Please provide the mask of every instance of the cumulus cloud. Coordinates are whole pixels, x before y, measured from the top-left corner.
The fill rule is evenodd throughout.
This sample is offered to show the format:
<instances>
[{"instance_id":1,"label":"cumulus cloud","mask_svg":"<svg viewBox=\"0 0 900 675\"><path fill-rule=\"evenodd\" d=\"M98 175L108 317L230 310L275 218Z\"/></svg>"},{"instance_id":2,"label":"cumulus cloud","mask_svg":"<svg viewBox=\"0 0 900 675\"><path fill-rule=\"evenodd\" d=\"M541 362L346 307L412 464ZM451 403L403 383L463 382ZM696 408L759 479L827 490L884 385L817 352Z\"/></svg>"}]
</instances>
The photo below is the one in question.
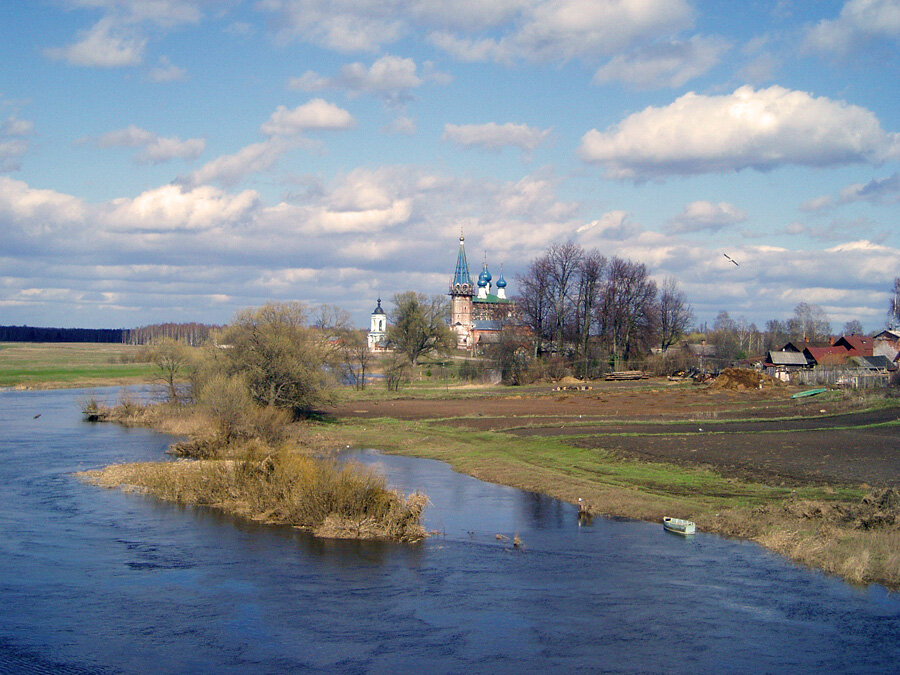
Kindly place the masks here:
<instances>
[{"instance_id":1,"label":"cumulus cloud","mask_svg":"<svg viewBox=\"0 0 900 675\"><path fill-rule=\"evenodd\" d=\"M275 15L276 35L281 42L296 39L344 52L373 51L400 40L415 29L430 31L430 42L464 61L507 61L514 58L533 60L564 60L612 54L646 40L675 34L692 26L694 13L687 0L616 0L605 2L590 0L495 0L491 2L473 3L460 0L437 2L433 0L385 0L381 2L359 2L352 0L262 0L257 6ZM498 37L482 37L487 30Z\"/></svg>"},{"instance_id":2,"label":"cumulus cloud","mask_svg":"<svg viewBox=\"0 0 900 675\"><path fill-rule=\"evenodd\" d=\"M261 125L260 132L269 137L262 141L245 146L233 154L224 155L212 160L187 176L179 178L178 183L188 186L195 186L213 181L226 186L234 186L247 175L268 170L288 151L301 147L315 147L315 143L302 136L305 131L338 130L352 128L356 121L349 112L321 99L315 99L292 110L280 105L265 123Z\"/></svg>"},{"instance_id":3,"label":"cumulus cloud","mask_svg":"<svg viewBox=\"0 0 900 675\"><path fill-rule=\"evenodd\" d=\"M187 71L173 64L167 57L164 56L159 59L158 65L149 71L148 76L151 81L159 83L166 83L170 82L183 81L187 79Z\"/></svg>"},{"instance_id":4,"label":"cumulus cloud","mask_svg":"<svg viewBox=\"0 0 900 675\"><path fill-rule=\"evenodd\" d=\"M294 136L310 130L336 130L352 128L356 123L352 115L347 111L322 99L314 99L291 110L279 105L268 121L259 128L262 133L269 136Z\"/></svg>"},{"instance_id":5,"label":"cumulus cloud","mask_svg":"<svg viewBox=\"0 0 900 675\"><path fill-rule=\"evenodd\" d=\"M103 18L89 30L81 32L79 41L65 47L56 47L44 49L44 54L54 60L63 60L74 66L112 68L139 65L142 61L147 41L143 38L133 35L131 31L119 25L110 18Z\"/></svg>"},{"instance_id":6,"label":"cumulus cloud","mask_svg":"<svg viewBox=\"0 0 900 675\"><path fill-rule=\"evenodd\" d=\"M466 61L492 60L501 62L519 58L536 61L565 61L575 58L586 58L612 54L631 47L640 41L677 33L689 27L693 21L693 12L689 4L683 0L622 0L599 3L592 0L550 0L525 7L511 30L500 38L465 39L447 31L435 31L430 38L435 45Z\"/></svg>"},{"instance_id":7,"label":"cumulus cloud","mask_svg":"<svg viewBox=\"0 0 900 675\"><path fill-rule=\"evenodd\" d=\"M168 185L145 192L132 199L118 199L110 201L103 220L111 230L163 232L177 230L203 230L245 220L258 207L259 195L254 191L248 190L235 194L229 194L210 186L202 186L186 189L176 185Z\"/></svg>"},{"instance_id":8,"label":"cumulus cloud","mask_svg":"<svg viewBox=\"0 0 900 675\"><path fill-rule=\"evenodd\" d=\"M616 210L606 213L598 219L580 226L576 231L587 242L595 242L599 240L614 241L620 241L637 236L642 230L641 226L630 221L630 214L623 210Z\"/></svg>"},{"instance_id":9,"label":"cumulus cloud","mask_svg":"<svg viewBox=\"0 0 900 675\"><path fill-rule=\"evenodd\" d=\"M23 226L33 233L45 232L59 225L76 222L83 222L87 212L87 207L81 199L52 190L31 188L27 183L6 177L0 176L0 216L8 222Z\"/></svg>"},{"instance_id":10,"label":"cumulus cloud","mask_svg":"<svg viewBox=\"0 0 900 675\"><path fill-rule=\"evenodd\" d=\"M264 171L272 167L283 154L293 146L277 136L261 142L246 146L235 153L218 157L191 173L187 178L181 179L182 183L189 185L197 185L213 182L217 182L227 186L235 185L248 174Z\"/></svg>"},{"instance_id":11,"label":"cumulus cloud","mask_svg":"<svg viewBox=\"0 0 900 675\"><path fill-rule=\"evenodd\" d=\"M668 226L669 231L675 233L687 233L703 231L717 231L727 226L745 221L747 216L746 212L727 202L714 203L700 200L686 205L682 213L669 221Z\"/></svg>"},{"instance_id":12,"label":"cumulus cloud","mask_svg":"<svg viewBox=\"0 0 900 675\"><path fill-rule=\"evenodd\" d=\"M276 37L282 42L297 39L341 52L374 51L381 46L395 42L407 33L409 26L406 20L399 18L401 6L395 1L375 2L359 2L355 0L263 0L257 5L262 9L275 14Z\"/></svg>"},{"instance_id":13,"label":"cumulus cloud","mask_svg":"<svg viewBox=\"0 0 900 675\"><path fill-rule=\"evenodd\" d=\"M205 150L205 140L198 138L183 140L177 137L163 137L144 129L131 125L126 128L105 133L96 139L96 145L101 148L120 147L144 147L143 151L135 155L135 160L141 163L159 164L178 158L188 160L197 158Z\"/></svg>"},{"instance_id":14,"label":"cumulus cloud","mask_svg":"<svg viewBox=\"0 0 900 675\"><path fill-rule=\"evenodd\" d=\"M801 204L799 209L809 212L821 211L838 205L862 201L878 204L894 204L900 202L900 173L896 172L884 178L877 178L865 183L854 183L842 188L836 196L826 195L811 199Z\"/></svg>"},{"instance_id":15,"label":"cumulus cloud","mask_svg":"<svg viewBox=\"0 0 900 675\"><path fill-rule=\"evenodd\" d=\"M523 124L506 123L501 125L493 122L485 124L477 124L463 125L445 124L442 140L450 141L465 146L475 146L494 151L510 146L518 148L526 152L530 152L537 148L552 132L548 129L544 130Z\"/></svg>"},{"instance_id":16,"label":"cumulus cloud","mask_svg":"<svg viewBox=\"0 0 900 675\"><path fill-rule=\"evenodd\" d=\"M595 84L617 81L638 89L646 89L660 87L676 88L703 74L717 64L730 46L723 39L695 36L686 41L678 41L660 42L641 47L631 52L618 55L597 70L593 80Z\"/></svg>"},{"instance_id":17,"label":"cumulus cloud","mask_svg":"<svg viewBox=\"0 0 900 675\"><path fill-rule=\"evenodd\" d=\"M20 159L27 152L29 145L28 138L33 132L34 125L32 121L22 119L14 115L10 115L0 125L0 174L20 169Z\"/></svg>"},{"instance_id":18,"label":"cumulus cloud","mask_svg":"<svg viewBox=\"0 0 900 675\"><path fill-rule=\"evenodd\" d=\"M412 98L410 91L429 81L447 83L451 78L447 75L436 71L430 62L426 62L424 70L420 75L414 59L386 55L373 62L370 67L358 62L342 66L339 76L331 77L323 76L313 71L308 71L301 76L290 80L288 84L289 88L311 92L332 89L344 90L349 97L367 94L375 95L391 103L402 103Z\"/></svg>"},{"instance_id":19,"label":"cumulus cloud","mask_svg":"<svg viewBox=\"0 0 900 675\"><path fill-rule=\"evenodd\" d=\"M46 48L43 53L50 59L64 61L72 65L84 67L115 68L139 65L143 60L148 40L144 34L148 26L158 30L170 30L181 25L198 23L202 17L199 3L193 0L68 0L61 0L73 8L99 10L103 12L102 18L90 28L80 33L76 41L66 46ZM183 72L163 59L158 67L150 72L150 78L156 81L169 81L183 77Z\"/></svg>"},{"instance_id":20,"label":"cumulus cloud","mask_svg":"<svg viewBox=\"0 0 900 675\"><path fill-rule=\"evenodd\" d=\"M873 39L886 39L895 40L900 38L900 4L895 0L849 0L842 8L839 16L835 19L824 19L807 29L803 44L806 49L811 51L843 54Z\"/></svg>"},{"instance_id":21,"label":"cumulus cloud","mask_svg":"<svg viewBox=\"0 0 900 675\"><path fill-rule=\"evenodd\" d=\"M866 201L876 203L894 204L900 202L900 173L895 173L885 178L874 179L866 183L858 183L849 185L841 190L839 196L839 202L846 203L860 201Z\"/></svg>"},{"instance_id":22,"label":"cumulus cloud","mask_svg":"<svg viewBox=\"0 0 900 675\"><path fill-rule=\"evenodd\" d=\"M728 95L710 96L688 93L663 108L651 107L629 116L605 132L594 129L583 135L579 152L584 161L603 164L611 177L639 180L676 174L684 175L733 171L749 168L767 170L789 164L820 167L860 163L877 164L900 156L900 134L884 132L874 114L861 107L776 86L758 90L745 85Z\"/></svg>"}]
</instances>

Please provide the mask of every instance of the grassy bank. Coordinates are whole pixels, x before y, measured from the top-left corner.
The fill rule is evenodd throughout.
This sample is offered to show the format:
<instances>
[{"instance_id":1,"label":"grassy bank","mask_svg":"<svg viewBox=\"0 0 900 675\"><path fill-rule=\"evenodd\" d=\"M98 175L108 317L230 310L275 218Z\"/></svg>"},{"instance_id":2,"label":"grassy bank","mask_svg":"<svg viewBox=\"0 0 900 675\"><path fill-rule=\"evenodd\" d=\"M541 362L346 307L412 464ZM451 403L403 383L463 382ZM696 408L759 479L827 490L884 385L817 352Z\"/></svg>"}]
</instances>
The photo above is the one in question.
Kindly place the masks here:
<instances>
[{"instance_id":1,"label":"grassy bank","mask_svg":"<svg viewBox=\"0 0 900 675\"><path fill-rule=\"evenodd\" d=\"M141 347L119 344L71 343L14 343L0 343L0 387L19 387L40 389L128 384L148 381L153 376L153 365L145 362L134 362Z\"/></svg>"}]
</instances>

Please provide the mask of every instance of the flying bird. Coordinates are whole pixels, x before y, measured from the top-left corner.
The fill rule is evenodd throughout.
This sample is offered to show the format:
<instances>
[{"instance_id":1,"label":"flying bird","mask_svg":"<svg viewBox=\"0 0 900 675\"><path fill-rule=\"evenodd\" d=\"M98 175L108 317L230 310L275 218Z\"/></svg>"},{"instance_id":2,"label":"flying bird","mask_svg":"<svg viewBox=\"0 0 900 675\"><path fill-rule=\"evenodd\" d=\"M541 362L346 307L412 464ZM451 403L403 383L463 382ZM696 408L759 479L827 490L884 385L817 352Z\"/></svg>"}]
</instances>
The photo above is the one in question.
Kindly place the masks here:
<instances>
[{"instance_id":1,"label":"flying bird","mask_svg":"<svg viewBox=\"0 0 900 675\"><path fill-rule=\"evenodd\" d=\"M740 266L738 262L729 256L728 254L723 252L723 255L725 258L736 266Z\"/></svg>"}]
</instances>

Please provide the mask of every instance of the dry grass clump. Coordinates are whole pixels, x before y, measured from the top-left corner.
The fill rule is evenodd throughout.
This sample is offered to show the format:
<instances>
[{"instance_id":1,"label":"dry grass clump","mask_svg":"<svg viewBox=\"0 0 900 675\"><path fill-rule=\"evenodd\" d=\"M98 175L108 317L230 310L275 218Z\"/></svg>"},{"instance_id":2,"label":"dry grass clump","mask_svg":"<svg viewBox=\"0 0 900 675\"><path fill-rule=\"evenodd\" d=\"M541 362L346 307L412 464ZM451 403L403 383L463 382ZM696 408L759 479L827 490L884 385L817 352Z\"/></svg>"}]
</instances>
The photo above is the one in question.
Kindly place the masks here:
<instances>
[{"instance_id":1,"label":"dry grass clump","mask_svg":"<svg viewBox=\"0 0 900 675\"><path fill-rule=\"evenodd\" d=\"M387 488L384 478L357 464L340 465L285 451L259 459L203 460L115 465L102 470L79 474L84 480L105 487L120 487L145 492L165 500L186 504L210 506L244 517L271 524L284 524L311 530L319 536L346 538L388 539L406 542L418 541L426 535L419 521L428 499L419 493L407 497Z\"/></svg>"},{"instance_id":2,"label":"dry grass clump","mask_svg":"<svg viewBox=\"0 0 900 675\"><path fill-rule=\"evenodd\" d=\"M895 489L874 490L858 503L828 502L813 500L788 500L779 507L762 507L751 510L736 510L713 522L703 523L706 529L750 539L795 561L841 577L853 583L881 583L892 588L900 588L900 493Z\"/></svg>"}]
</instances>

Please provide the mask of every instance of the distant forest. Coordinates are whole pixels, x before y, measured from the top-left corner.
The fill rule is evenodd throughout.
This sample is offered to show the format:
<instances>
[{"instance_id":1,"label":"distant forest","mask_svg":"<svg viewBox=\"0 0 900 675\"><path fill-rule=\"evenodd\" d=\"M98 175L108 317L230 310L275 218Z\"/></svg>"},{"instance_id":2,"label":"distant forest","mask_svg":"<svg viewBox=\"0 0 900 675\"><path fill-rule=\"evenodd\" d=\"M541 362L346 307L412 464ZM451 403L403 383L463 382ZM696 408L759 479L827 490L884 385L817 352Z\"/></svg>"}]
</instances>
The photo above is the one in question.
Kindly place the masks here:
<instances>
[{"instance_id":1,"label":"distant forest","mask_svg":"<svg viewBox=\"0 0 900 675\"><path fill-rule=\"evenodd\" d=\"M165 337L183 341L193 345L198 345L205 341L217 326L195 323L167 323L150 325L131 329L99 329L11 326L0 326L0 342L44 342L113 343L139 345L149 343L156 339Z\"/></svg>"}]
</instances>

